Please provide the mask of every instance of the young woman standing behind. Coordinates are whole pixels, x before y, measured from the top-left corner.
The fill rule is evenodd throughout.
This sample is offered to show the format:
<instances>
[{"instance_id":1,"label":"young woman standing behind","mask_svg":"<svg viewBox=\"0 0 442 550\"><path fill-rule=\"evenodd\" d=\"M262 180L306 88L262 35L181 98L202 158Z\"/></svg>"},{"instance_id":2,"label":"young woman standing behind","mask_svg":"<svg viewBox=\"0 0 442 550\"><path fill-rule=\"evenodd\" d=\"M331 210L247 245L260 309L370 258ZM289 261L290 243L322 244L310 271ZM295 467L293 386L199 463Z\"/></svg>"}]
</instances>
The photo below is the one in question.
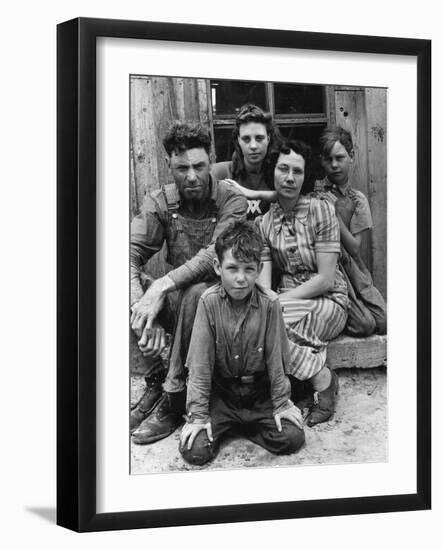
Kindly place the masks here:
<instances>
[{"instance_id":1,"label":"young woman standing behind","mask_svg":"<svg viewBox=\"0 0 442 550\"><path fill-rule=\"evenodd\" d=\"M240 109L236 117L233 133L234 152L231 160L217 163L212 166L212 175L218 180L227 180L234 184L238 184L246 189L257 191L270 191L274 189L273 182L273 169L270 165L269 158L270 153L280 144L281 140L279 131L273 122L272 116L253 104L245 104ZM249 200L249 206L247 214L248 219L252 219L267 212L270 204L267 200L258 198Z\"/></svg>"}]
</instances>

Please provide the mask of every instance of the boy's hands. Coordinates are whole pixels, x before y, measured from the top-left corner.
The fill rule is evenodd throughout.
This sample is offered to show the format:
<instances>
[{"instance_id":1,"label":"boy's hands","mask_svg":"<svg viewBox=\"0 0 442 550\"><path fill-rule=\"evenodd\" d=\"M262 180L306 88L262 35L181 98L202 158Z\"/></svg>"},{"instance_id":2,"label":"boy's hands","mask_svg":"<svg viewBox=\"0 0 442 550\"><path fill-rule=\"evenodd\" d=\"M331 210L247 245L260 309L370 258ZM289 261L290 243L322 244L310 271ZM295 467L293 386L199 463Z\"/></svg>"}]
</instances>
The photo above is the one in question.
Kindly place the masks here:
<instances>
[{"instance_id":1,"label":"boy's hands","mask_svg":"<svg viewBox=\"0 0 442 550\"><path fill-rule=\"evenodd\" d=\"M187 449L191 450L194 441L199 432L206 429L208 440L213 443L213 440L211 422L210 421L206 423L199 423L195 422L191 423L188 422L183 426L180 438L180 443L182 448L184 448L187 441Z\"/></svg>"},{"instance_id":2,"label":"boy's hands","mask_svg":"<svg viewBox=\"0 0 442 550\"><path fill-rule=\"evenodd\" d=\"M274 415L274 417L278 432L282 432L282 427L281 420L285 419L295 425L302 430L303 428L303 420L302 413L299 408L293 405L285 410L281 412Z\"/></svg>"}]
</instances>

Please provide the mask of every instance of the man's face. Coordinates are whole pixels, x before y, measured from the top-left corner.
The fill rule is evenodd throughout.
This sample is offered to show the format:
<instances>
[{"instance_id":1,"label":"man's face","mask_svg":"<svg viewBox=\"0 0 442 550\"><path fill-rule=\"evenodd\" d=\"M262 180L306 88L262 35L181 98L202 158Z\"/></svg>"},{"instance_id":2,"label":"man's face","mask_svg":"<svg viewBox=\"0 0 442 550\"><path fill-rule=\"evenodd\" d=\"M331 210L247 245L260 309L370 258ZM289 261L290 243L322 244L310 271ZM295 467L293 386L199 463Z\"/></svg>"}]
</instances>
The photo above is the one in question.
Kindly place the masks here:
<instances>
[{"instance_id":1,"label":"man's face","mask_svg":"<svg viewBox=\"0 0 442 550\"><path fill-rule=\"evenodd\" d=\"M331 150L328 156L322 157L322 165L330 182L338 185L344 185L347 183L350 169L353 159L353 154L349 154L343 145L338 140Z\"/></svg>"},{"instance_id":2,"label":"man's face","mask_svg":"<svg viewBox=\"0 0 442 550\"><path fill-rule=\"evenodd\" d=\"M261 164L266 156L269 143L269 137L265 125L261 123L249 122L250 123L241 124L239 131L238 141L245 160L248 164L252 166Z\"/></svg>"},{"instance_id":3,"label":"man's face","mask_svg":"<svg viewBox=\"0 0 442 550\"><path fill-rule=\"evenodd\" d=\"M210 168L210 163L208 155L204 148L194 148L181 152L173 152L169 160L169 167L181 197L184 201L197 202L204 200L209 196Z\"/></svg>"},{"instance_id":4,"label":"man's face","mask_svg":"<svg viewBox=\"0 0 442 550\"><path fill-rule=\"evenodd\" d=\"M215 271L220 277L223 286L233 302L239 303L247 299L252 291L258 277L262 268L262 264L258 264L256 261L250 262L243 262L236 259L232 254L232 250L230 249L224 252L222 262L219 262L218 258L214 258L214 265Z\"/></svg>"}]
</instances>

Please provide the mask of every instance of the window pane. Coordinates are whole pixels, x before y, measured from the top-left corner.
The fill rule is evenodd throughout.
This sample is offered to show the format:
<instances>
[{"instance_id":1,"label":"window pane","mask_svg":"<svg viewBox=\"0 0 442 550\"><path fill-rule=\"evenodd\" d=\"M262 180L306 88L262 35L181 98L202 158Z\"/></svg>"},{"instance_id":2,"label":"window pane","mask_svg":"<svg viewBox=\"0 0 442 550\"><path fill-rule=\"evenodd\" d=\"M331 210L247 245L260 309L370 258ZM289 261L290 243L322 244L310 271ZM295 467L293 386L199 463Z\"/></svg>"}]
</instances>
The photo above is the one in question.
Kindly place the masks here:
<instances>
[{"instance_id":1,"label":"window pane","mask_svg":"<svg viewBox=\"0 0 442 550\"><path fill-rule=\"evenodd\" d=\"M247 103L252 103L260 107L264 110L268 110L265 89L265 83L261 82L233 81L219 80L211 80L212 108L214 116L226 115L235 116L241 106Z\"/></svg>"},{"instance_id":2,"label":"window pane","mask_svg":"<svg viewBox=\"0 0 442 550\"><path fill-rule=\"evenodd\" d=\"M216 158L215 162L230 161L232 157L234 149L232 139L232 133L233 127L227 127L220 128L214 127L215 152Z\"/></svg>"},{"instance_id":3,"label":"window pane","mask_svg":"<svg viewBox=\"0 0 442 550\"><path fill-rule=\"evenodd\" d=\"M274 84L275 108L275 114L296 115L308 113L324 113L324 109L323 86L310 85Z\"/></svg>"}]
</instances>

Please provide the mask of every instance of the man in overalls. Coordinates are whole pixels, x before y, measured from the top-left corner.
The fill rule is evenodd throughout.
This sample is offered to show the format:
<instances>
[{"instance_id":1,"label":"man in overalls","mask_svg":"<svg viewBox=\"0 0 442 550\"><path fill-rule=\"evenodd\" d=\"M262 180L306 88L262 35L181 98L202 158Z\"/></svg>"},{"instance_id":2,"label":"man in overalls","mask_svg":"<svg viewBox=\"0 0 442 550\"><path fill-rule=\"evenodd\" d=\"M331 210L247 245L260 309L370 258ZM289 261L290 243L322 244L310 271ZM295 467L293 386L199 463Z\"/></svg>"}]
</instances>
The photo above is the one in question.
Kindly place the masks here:
<instances>
[{"instance_id":1,"label":"man in overalls","mask_svg":"<svg viewBox=\"0 0 442 550\"><path fill-rule=\"evenodd\" d=\"M146 390L131 415L132 440L138 444L148 444L168 436L178 427L185 411L186 379L185 362L199 297L215 281L216 275L213 269L214 245L217 236L231 223L245 218L248 204L245 197L224 181L217 182L210 174L210 134L202 125L177 122L172 124L163 142L168 158L168 165L175 184L168 184L146 196L140 214L133 219L131 227L131 326L133 334L138 340L138 346L145 359L146 373ZM173 268L164 276L156 279L144 274L143 268L148 259L160 250L167 243L168 262ZM160 354L165 346L165 331L172 333L167 377Z\"/></svg>"}]
</instances>

